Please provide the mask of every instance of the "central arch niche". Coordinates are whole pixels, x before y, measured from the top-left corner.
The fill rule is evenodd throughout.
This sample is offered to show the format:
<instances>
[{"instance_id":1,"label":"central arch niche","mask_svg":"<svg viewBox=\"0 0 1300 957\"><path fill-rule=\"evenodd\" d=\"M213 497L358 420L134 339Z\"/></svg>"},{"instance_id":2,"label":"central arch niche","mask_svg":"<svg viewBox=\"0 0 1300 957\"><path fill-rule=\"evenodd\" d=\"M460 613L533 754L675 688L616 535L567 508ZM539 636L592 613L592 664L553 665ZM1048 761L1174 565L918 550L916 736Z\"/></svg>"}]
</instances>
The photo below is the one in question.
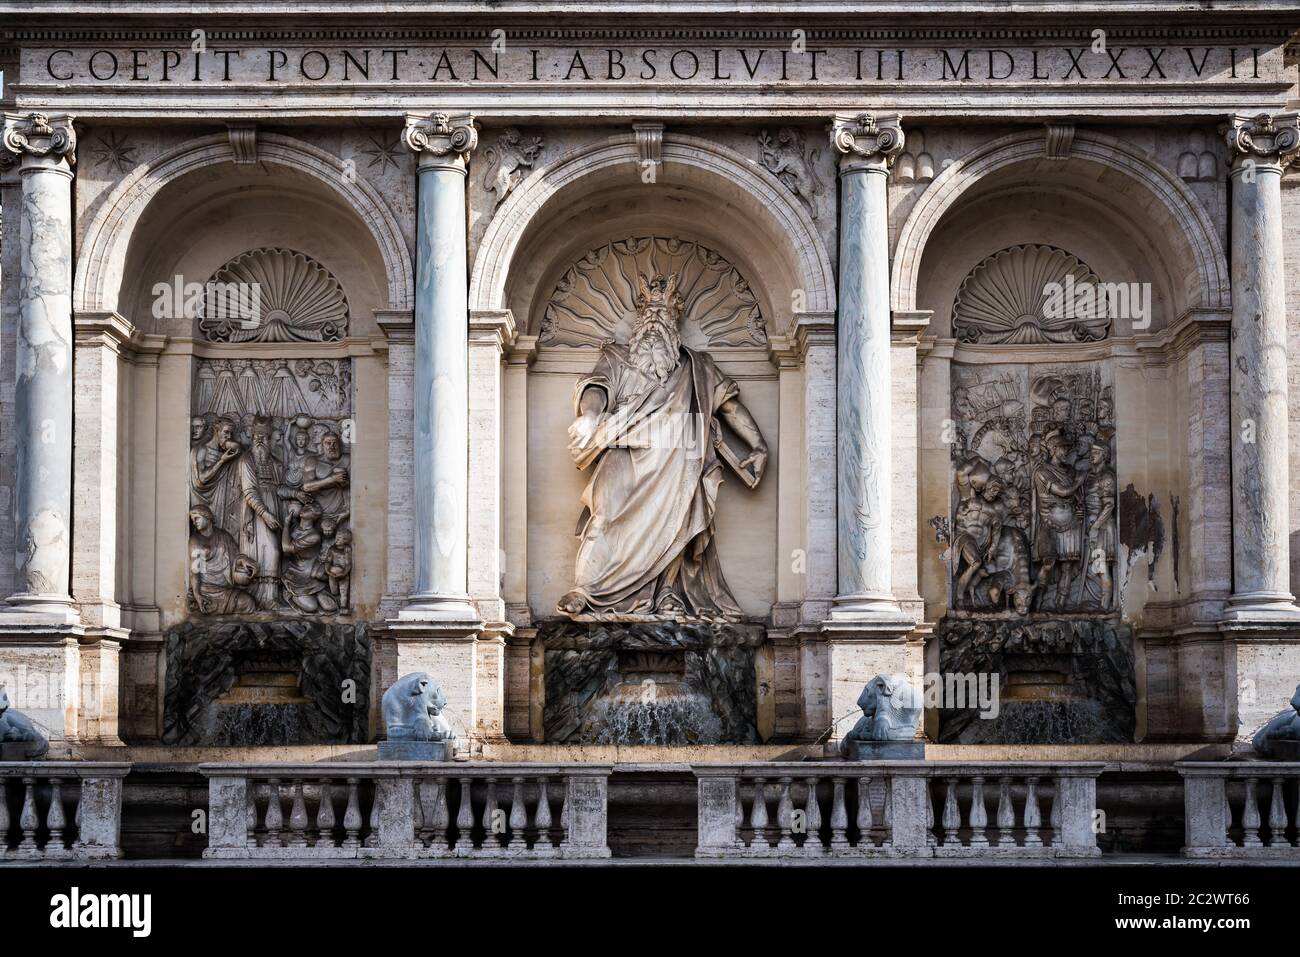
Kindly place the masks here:
<instances>
[{"instance_id":1,"label":"central arch niche","mask_svg":"<svg viewBox=\"0 0 1300 957\"><path fill-rule=\"evenodd\" d=\"M798 406L800 361L780 361L777 350L787 350L797 309L833 309L831 274L822 239L795 197L757 165L703 140L667 135L655 182L645 182L635 142L631 136L613 136L589 150L561 157L520 184L495 213L478 247L472 272L471 302L480 311L509 309L521 333L508 360L503 388L505 605L513 622L546 630L557 618L556 603L573 585L580 500L589 475L574 468L566 432L574 418L574 385L594 368L603 341L626 341L638 284L658 274L677 274L685 307L681 327L684 346L709 353L724 375L734 379L769 448L768 470L754 490L728 472L718 495L715 531L722 573L757 641L729 671L707 680L727 685L732 711L715 715L722 728L706 729L700 743L751 742L773 734L772 711L756 715L760 684L765 708L772 709L772 647L766 637L782 599L799 600L782 576L792 550L802 544L804 466L789 451L803 444L804 421ZM547 642L546 729L535 717L531 735L549 740L572 740L553 717L553 650ZM672 682L674 670L652 656L618 661L619 672L649 667Z\"/></svg>"}]
</instances>

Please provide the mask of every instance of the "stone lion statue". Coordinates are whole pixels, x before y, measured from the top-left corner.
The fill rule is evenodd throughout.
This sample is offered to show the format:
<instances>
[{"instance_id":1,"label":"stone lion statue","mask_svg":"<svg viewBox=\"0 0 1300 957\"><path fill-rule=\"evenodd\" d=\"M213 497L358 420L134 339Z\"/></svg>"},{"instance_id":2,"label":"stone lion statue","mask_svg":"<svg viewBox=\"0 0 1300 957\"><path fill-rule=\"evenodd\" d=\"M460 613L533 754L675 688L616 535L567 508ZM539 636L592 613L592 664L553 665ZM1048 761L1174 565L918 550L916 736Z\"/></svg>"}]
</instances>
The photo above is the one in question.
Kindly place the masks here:
<instances>
[{"instance_id":1,"label":"stone lion statue","mask_svg":"<svg viewBox=\"0 0 1300 957\"><path fill-rule=\"evenodd\" d=\"M911 741L915 738L918 722L923 709L922 697L905 675L895 674L889 676L877 675L866 684L856 703L864 714L841 742L841 753L847 753L847 742L852 741L874 742L885 741Z\"/></svg>"},{"instance_id":2,"label":"stone lion statue","mask_svg":"<svg viewBox=\"0 0 1300 957\"><path fill-rule=\"evenodd\" d=\"M418 672L403 676L383 694L382 709L389 740L446 741L454 737L452 727L441 712L448 701L438 681L428 673Z\"/></svg>"},{"instance_id":3,"label":"stone lion statue","mask_svg":"<svg viewBox=\"0 0 1300 957\"><path fill-rule=\"evenodd\" d=\"M34 746L25 753L28 758L40 757L48 751L48 741L45 737L25 715L13 709L5 687L0 684L0 743L30 743Z\"/></svg>"},{"instance_id":4,"label":"stone lion statue","mask_svg":"<svg viewBox=\"0 0 1300 957\"><path fill-rule=\"evenodd\" d=\"M1291 710L1282 711L1257 731L1252 740L1253 749L1259 755L1266 758L1279 757L1273 743L1280 741L1300 742L1300 685L1290 701Z\"/></svg>"}]
</instances>

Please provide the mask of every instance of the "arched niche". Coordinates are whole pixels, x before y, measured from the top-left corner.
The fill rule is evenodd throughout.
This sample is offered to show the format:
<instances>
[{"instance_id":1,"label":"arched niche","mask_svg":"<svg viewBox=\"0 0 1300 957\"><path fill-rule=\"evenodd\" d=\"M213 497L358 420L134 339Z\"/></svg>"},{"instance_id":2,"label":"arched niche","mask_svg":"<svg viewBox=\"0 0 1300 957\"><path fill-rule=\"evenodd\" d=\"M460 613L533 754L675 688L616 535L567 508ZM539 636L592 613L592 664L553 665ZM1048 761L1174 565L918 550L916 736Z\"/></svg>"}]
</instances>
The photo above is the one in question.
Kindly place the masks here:
<instances>
[{"instance_id":1,"label":"arched niche","mask_svg":"<svg viewBox=\"0 0 1300 957\"><path fill-rule=\"evenodd\" d=\"M553 617L555 601L569 588L577 544L574 528L587 475L576 470L568 453L566 430L573 418L573 384L597 361L598 349L538 342L547 306L564 274L593 250L636 236L698 244L729 263L751 290L766 322L765 340L708 349L726 373L739 381L742 399L758 421L771 452L767 473L757 490L746 489L735 477L725 481L719 498L717 529L724 574L745 613L763 620L781 598L781 547L805 540L798 530L803 478L799 461L779 455L804 426L795 379L803 374L796 362L781 368L773 349L789 341L802 314L816 314L820 322L833 321L834 277L822 237L794 196L760 166L717 144L694 137L666 134L653 182L644 181L640 152L632 135L616 135L588 149L567 153L522 182L498 208L475 252L470 291L471 312L511 311L522 337L516 347L528 350L528 361L509 365L504 387L506 606L526 604L532 617ZM512 487L510 475L527 472L526 488Z\"/></svg>"}]
</instances>

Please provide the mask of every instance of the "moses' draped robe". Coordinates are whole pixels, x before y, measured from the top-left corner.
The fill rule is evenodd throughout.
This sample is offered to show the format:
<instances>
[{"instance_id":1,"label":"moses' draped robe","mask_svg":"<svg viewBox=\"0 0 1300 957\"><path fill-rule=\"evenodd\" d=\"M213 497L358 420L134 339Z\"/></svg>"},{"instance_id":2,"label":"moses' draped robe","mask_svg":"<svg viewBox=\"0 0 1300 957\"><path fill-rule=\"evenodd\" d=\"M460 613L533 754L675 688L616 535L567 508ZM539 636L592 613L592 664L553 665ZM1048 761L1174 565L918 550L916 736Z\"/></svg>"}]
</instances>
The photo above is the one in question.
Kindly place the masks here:
<instances>
[{"instance_id":1,"label":"moses' draped robe","mask_svg":"<svg viewBox=\"0 0 1300 957\"><path fill-rule=\"evenodd\" d=\"M607 344L593 372L575 385L575 414L580 414L581 395L590 388L606 392L606 413L587 446L571 450L579 469L590 469L591 476L582 497L574 591L586 598L586 612L601 614L650 614L670 591L690 615L709 618L742 616L720 570L712 526L723 469L712 441L718 407L739 394L736 382L723 374L709 356L681 347L678 366L661 385L631 363L626 345Z\"/></svg>"}]
</instances>

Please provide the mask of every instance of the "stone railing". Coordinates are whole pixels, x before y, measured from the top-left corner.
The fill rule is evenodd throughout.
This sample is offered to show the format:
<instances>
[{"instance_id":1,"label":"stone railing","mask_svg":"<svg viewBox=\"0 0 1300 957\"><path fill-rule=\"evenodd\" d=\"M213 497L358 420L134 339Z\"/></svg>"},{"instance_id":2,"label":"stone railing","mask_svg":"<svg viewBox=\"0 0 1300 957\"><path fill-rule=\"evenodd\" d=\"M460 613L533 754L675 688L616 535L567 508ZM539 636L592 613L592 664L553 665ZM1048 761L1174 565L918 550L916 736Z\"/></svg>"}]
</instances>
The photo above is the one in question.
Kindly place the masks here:
<instances>
[{"instance_id":1,"label":"stone railing","mask_svg":"<svg viewBox=\"0 0 1300 957\"><path fill-rule=\"evenodd\" d=\"M608 766L578 765L365 762L298 764L203 764L199 768L209 781L209 841L204 857L232 859L337 859L360 858L421 859L573 859L610 857L606 838Z\"/></svg>"},{"instance_id":2,"label":"stone railing","mask_svg":"<svg viewBox=\"0 0 1300 957\"><path fill-rule=\"evenodd\" d=\"M1184 856L1198 858L1278 858L1300 860L1300 762L1182 762L1175 766L1183 778L1186 828Z\"/></svg>"},{"instance_id":3,"label":"stone railing","mask_svg":"<svg viewBox=\"0 0 1300 957\"><path fill-rule=\"evenodd\" d=\"M0 762L0 861L38 862L115 859L121 857L120 838L123 781L131 766L126 763L72 762ZM12 807L21 807L15 817Z\"/></svg>"},{"instance_id":4,"label":"stone railing","mask_svg":"<svg viewBox=\"0 0 1300 957\"><path fill-rule=\"evenodd\" d=\"M1104 763L1020 762L1008 763L934 762L808 762L735 765L693 765L698 785L698 858L1041 857L1099 857L1096 840L1096 782Z\"/></svg>"}]
</instances>

